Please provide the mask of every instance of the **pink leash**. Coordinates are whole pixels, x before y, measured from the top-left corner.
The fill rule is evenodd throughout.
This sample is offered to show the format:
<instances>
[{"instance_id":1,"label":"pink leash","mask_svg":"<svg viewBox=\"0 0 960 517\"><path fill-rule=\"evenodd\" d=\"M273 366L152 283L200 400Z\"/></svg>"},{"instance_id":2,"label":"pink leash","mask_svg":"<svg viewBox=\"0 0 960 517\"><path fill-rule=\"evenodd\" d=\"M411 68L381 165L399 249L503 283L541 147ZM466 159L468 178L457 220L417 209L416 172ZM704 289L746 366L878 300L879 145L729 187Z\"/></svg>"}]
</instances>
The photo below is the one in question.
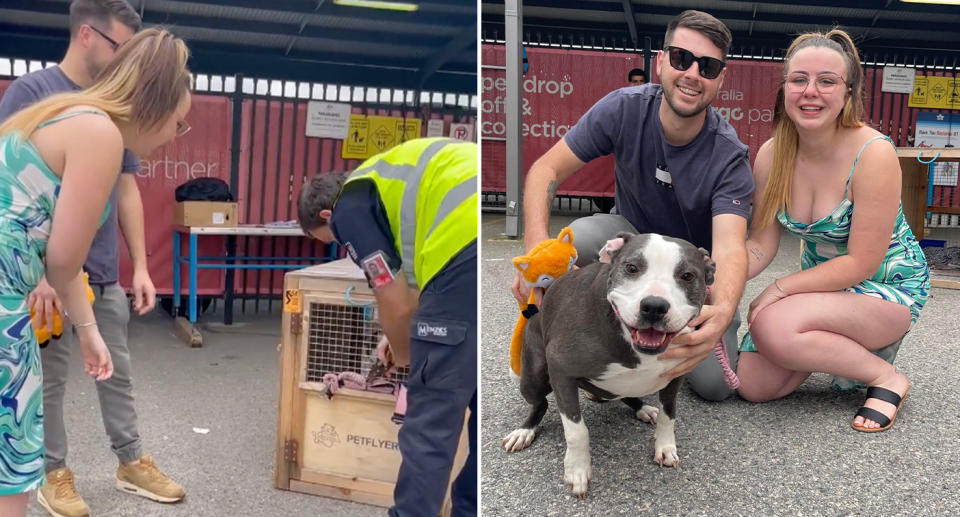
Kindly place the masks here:
<instances>
[{"instance_id":1,"label":"pink leash","mask_svg":"<svg viewBox=\"0 0 960 517\"><path fill-rule=\"evenodd\" d=\"M740 381L736 374L731 368L722 334L720 340L714 345L714 354L720 364L726 384L732 389L738 389L740 386ZM711 292L710 286L706 286L707 298L709 299Z\"/></svg>"},{"instance_id":2,"label":"pink leash","mask_svg":"<svg viewBox=\"0 0 960 517\"><path fill-rule=\"evenodd\" d=\"M723 338L722 338L714 345L714 354L721 366L726 384L732 389L738 389L740 386L740 381L736 374L731 368Z\"/></svg>"}]
</instances>

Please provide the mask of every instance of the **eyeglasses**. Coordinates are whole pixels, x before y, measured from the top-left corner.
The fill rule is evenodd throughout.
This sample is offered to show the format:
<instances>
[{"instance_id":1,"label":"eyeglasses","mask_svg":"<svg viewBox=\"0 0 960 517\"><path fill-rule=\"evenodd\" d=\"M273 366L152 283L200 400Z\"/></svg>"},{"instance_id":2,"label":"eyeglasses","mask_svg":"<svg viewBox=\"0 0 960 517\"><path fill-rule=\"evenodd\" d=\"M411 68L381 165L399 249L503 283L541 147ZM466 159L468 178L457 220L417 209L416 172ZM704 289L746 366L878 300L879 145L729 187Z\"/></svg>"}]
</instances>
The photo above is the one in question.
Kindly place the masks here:
<instances>
[{"instance_id":1,"label":"eyeglasses","mask_svg":"<svg viewBox=\"0 0 960 517\"><path fill-rule=\"evenodd\" d=\"M679 47L667 46L664 51L668 52L670 65L675 69L681 71L686 71L695 61L698 65L698 70L700 75L706 79L716 79L725 67L725 62L712 57L702 56L699 57L687 50Z\"/></svg>"},{"instance_id":2,"label":"eyeglasses","mask_svg":"<svg viewBox=\"0 0 960 517\"><path fill-rule=\"evenodd\" d=\"M114 52L115 52L120 45L121 44L114 40L103 32L95 27L91 25L87 25L90 29L99 35L108 42Z\"/></svg>"},{"instance_id":3,"label":"eyeglasses","mask_svg":"<svg viewBox=\"0 0 960 517\"><path fill-rule=\"evenodd\" d=\"M176 124L176 136L179 137L185 134L190 131L191 127L185 120L178 120Z\"/></svg>"},{"instance_id":4,"label":"eyeglasses","mask_svg":"<svg viewBox=\"0 0 960 517\"><path fill-rule=\"evenodd\" d=\"M841 75L831 72L825 72L816 76L814 83L816 90L822 94L830 94L836 91L842 85L846 86L846 82ZM803 94L811 82L807 73L796 72L788 75L785 81L786 89L790 92L796 94Z\"/></svg>"}]
</instances>

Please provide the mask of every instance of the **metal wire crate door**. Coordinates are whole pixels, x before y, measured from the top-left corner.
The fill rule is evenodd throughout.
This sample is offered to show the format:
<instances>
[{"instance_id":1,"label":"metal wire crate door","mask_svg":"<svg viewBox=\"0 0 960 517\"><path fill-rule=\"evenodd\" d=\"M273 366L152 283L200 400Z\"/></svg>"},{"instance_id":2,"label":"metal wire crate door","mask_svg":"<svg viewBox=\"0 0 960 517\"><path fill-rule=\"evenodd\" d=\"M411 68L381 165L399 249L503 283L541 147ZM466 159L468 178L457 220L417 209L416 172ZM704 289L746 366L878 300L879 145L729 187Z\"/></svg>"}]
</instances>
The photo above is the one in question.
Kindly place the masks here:
<instances>
[{"instance_id":1,"label":"metal wire crate door","mask_svg":"<svg viewBox=\"0 0 960 517\"><path fill-rule=\"evenodd\" d=\"M329 373L356 372L364 376L368 374L370 369L375 363L375 349L382 335L382 331L377 319L377 311L372 304L363 305L345 301L341 303L314 302L309 303L307 342L307 351L304 380L308 382L322 382L324 375ZM408 368L400 368L391 378L395 381L406 381Z\"/></svg>"}]
</instances>

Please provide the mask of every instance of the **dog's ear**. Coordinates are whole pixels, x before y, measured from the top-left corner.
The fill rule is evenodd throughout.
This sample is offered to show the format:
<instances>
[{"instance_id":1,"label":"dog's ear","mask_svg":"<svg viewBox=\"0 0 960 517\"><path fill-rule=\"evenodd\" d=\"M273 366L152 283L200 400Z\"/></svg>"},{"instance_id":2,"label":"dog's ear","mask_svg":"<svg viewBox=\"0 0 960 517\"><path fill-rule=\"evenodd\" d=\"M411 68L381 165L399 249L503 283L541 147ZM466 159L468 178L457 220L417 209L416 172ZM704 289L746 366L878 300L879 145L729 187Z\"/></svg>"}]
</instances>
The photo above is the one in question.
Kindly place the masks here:
<instances>
[{"instance_id":1,"label":"dog's ear","mask_svg":"<svg viewBox=\"0 0 960 517\"><path fill-rule=\"evenodd\" d=\"M619 236L606 242L599 252L599 262L610 263L625 243L625 239Z\"/></svg>"},{"instance_id":2,"label":"dog's ear","mask_svg":"<svg viewBox=\"0 0 960 517\"><path fill-rule=\"evenodd\" d=\"M628 232L619 232L614 239L608 240L599 252L599 262L611 263L613 259L625 243L635 236L635 234Z\"/></svg>"},{"instance_id":3,"label":"dog's ear","mask_svg":"<svg viewBox=\"0 0 960 517\"><path fill-rule=\"evenodd\" d=\"M699 250L703 255L703 259L705 276L705 281L706 285L712 285L714 280L714 276L716 269L716 265L710 256L710 253L705 249L701 247Z\"/></svg>"}]
</instances>

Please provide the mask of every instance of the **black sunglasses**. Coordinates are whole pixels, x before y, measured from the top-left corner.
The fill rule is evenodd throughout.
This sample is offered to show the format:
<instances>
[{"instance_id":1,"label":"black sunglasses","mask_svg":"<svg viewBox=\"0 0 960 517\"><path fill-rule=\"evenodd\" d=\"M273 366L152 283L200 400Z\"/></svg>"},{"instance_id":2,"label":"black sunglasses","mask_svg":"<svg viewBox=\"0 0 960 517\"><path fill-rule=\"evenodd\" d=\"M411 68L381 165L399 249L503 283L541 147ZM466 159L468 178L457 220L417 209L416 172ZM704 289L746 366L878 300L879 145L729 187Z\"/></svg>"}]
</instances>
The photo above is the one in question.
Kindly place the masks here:
<instances>
[{"instance_id":1,"label":"black sunglasses","mask_svg":"<svg viewBox=\"0 0 960 517\"><path fill-rule=\"evenodd\" d=\"M689 51L680 47L668 46L664 48L669 55L669 61L671 66L675 69L681 71L687 70L694 62L698 63L699 74L706 79L714 79L718 77L725 66L725 62L711 57L703 56L698 57Z\"/></svg>"},{"instance_id":2,"label":"black sunglasses","mask_svg":"<svg viewBox=\"0 0 960 517\"><path fill-rule=\"evenodd\" d=\"M95 27L91 25L87 25L89 28L106 40L111 47L114 52L121 45L103 32Z\"/></svg>"}]
</instances>

